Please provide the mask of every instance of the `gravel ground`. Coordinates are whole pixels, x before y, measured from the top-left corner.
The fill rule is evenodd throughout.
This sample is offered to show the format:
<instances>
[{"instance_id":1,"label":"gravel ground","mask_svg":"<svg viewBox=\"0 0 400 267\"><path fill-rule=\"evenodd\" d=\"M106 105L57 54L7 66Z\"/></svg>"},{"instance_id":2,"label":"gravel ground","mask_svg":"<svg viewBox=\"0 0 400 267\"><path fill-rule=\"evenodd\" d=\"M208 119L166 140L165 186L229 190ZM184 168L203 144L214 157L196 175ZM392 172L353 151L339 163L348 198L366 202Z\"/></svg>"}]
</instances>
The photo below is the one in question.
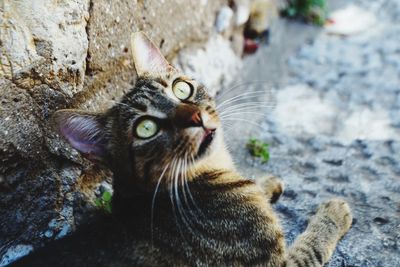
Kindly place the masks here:
<instances>
[{"instance_id":1,"label":"gravel ground","mask_svg":"<svg viewBox=\"0 0 400 267\"><path fill-rule=\"evenodd\" d=\"M349 37L330 36L320 29L282 20L276 25L278 36L274 35L270 45L262 48L255 56L246 59L241 77L220 97L222 101L243 92L248 93L244 98L230 103L240 105L230 110L231 118L227 120L227 140L241 172L250 177L255 177L266 172L282 177L286 185L285 193L275 208L281 218L289 244L306 228L308 218L312 215L319 203L333 197L342 197L350 203L354 217L353 227L340 243L328 266L400 266L400 25L400 4L396 0L371 2L363 1L352 1L376 14L378 21L376 26L361 34ZM270 144L271 160L265 164L256 159L251 158L245 148L245 144L252 135Z\"/></svg>"}]
</instances>

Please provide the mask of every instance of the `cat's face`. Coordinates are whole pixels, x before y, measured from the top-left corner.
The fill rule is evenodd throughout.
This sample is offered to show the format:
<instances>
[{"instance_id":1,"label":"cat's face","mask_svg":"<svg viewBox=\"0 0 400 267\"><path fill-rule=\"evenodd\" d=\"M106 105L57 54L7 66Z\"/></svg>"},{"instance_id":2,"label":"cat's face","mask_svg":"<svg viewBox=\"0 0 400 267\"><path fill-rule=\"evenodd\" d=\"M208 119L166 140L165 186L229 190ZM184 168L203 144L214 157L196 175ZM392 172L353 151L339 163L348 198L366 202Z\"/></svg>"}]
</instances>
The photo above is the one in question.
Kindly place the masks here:
<instances>
[{"instance_id":1,"label":"cat's face","mask_svg":"<svg viewBox=\"0 0 400 267\"><path fill-rule=\"evenodd\" d=\"M192 161L203 157L212 152L214 140L218 134L220 124L213 99L207 93L204 87L193 80L177 73L171 73L158 77L152 77L140 78L135 89L126 95L116 107L124 118L121 122L123 130L127 133L128 141L131 145L133 154L137 157L149 158L150 157L157 158L158 162L170 162L174 159L186 159ZM152 153L155 148L159 153Z\"/></svg>"},{"instance_id":2,"label":"cat's face","mask_svg":"<svg viewBox=\"0 0 400 267\"><path fill-rule=\"evenodd\" d=\"M163 181L167 181L175 175L169 172L176 172L193 167L196 163L210 155L221 145L221 135L220 122L215 107L214 101L206 92L204 87L195 81L176 72L172 72L156 77L144 77L139 79L134 89L124 97L120 103L115 106L111 112L114 117L114 144L118 143L119 151L114 151L113 159L120 157L120 151L124 149L124 146L128 146L130 156L124 159L134 168L135 178L147 184L150 189L154 187L164 170L167 172Z\"/></svg>"},{"instance_id":3,"label":"cat's face","mask_svg":"<svg viewBox=\"0 0 400 267\"><path fill-rule=\"evenodd\" d=\"M163 185L168 185L178 172L192 169L197 163L211 155L222 146L222 132L218 115L215 108L215 102L207 93L205 88L194 80L183 75L168 64L159 51L143 34L134 36L132 46L135 63L135 67L139 77L134 88L124 96L122 100L105 113L101 114L94 114L73 110L58 111L56 116L60 130L73 147L91 159L100 160L111 168L118 177L122 177L123 181L117 181L122 187L139 186L143 189L153 190L161 176L165 176Z\"/></svg>"}]
</instances>

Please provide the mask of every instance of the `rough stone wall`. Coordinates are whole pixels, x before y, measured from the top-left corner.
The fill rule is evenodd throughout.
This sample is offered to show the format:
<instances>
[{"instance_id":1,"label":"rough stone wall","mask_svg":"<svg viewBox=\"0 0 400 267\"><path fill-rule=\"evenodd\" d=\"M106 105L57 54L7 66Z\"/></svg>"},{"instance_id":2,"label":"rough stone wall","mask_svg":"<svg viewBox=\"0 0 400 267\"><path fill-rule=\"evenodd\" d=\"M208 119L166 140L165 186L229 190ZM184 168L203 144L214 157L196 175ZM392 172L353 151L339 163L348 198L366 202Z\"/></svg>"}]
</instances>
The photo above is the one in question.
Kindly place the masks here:
<instances>
[{"instance_id":1,"label":"rough stone wall","mask_svg":"<svg viewBox=\"0 0 400 267\"><path fill-rule=\"evenodd\" d=\"M109 187L111 173L91 165L54 132L50 119L54 111L64 108L78 108L100 111L110 106L132 87L136 79L130 55L130 33L143 29L158 46L168 60L174 60L183 69L209 86L214 93L220 83L228 80L227 72L233 77L241 62L228 38L241 30L249 15L251 2L270 2L274 0L132 0L111 1L107 0L0 0L0 266L4 266L47 242L64 236L75 229L77 225L89 217L94 205L91 201L101 193L102 188ZM214 27L219 20L224 27ZM235 44L241 51L243 42Z\"/></svg>"},{"instance_id":2,"label":"rough stone wall","mask_svg":"<svg viewBox=\"0 0 400 267\"><path fill-rule=\"evenodd\" d=\"M172 59L178 50L193 43L205 42L212 31L217 11L226 1L171 0L167 1L105 1L77 0L73 1L29 0L16 1L2 0L0 4L0 212L0 266L6 265L9 261L27 253L44 242L61 237L71 231L84 218L91 205L86 199L93 197L93 186L102 180L106 171L94 169L53 132L49 119L54 111L61 108L84 108L101 111L109 106L133 85L135 77L130 56L129 36L133 31L144 30L160 46L163 53Z\"/></svg>"}]
</instances>

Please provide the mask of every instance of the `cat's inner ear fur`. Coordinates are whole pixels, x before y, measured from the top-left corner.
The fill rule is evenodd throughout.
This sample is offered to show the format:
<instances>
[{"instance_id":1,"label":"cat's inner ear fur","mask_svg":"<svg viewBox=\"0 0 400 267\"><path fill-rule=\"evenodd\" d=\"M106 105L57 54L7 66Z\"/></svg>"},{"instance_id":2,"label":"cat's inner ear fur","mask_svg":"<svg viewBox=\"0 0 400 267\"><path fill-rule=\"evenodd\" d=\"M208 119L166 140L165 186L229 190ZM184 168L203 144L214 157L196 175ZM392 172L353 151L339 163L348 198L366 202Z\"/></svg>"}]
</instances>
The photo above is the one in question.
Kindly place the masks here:
<instances>
[{"instance_id":1,"label":"cat's inner ear fur","mask_svg":"<svg viewBox=\"0 0 400 267\"><path fill-rule=\"evenodd\" d=\"M107 141L104 126L101 121L101 115L96 113L92 113L75 110L60 110L55 113L53 117L60 134L63 135L70 145L92 161L97 161L104 162L106 155L106 145Z\"/></svg>"},{"instance_id":2,"label":"cat's inner ear fur","mask_svg":"<svg viewBox=\"0 0 400 267\"><path fill-rule=\"evenodd\" d=\"M142 32L137 32L132 34L131 39L131 46L133 59L136 71L138 76L143 76L147 74L152 75L156 75L160 73L164 73L169 72L175 70L168 62L164 57L156 45Z\"/></svg>"}]
</instances>

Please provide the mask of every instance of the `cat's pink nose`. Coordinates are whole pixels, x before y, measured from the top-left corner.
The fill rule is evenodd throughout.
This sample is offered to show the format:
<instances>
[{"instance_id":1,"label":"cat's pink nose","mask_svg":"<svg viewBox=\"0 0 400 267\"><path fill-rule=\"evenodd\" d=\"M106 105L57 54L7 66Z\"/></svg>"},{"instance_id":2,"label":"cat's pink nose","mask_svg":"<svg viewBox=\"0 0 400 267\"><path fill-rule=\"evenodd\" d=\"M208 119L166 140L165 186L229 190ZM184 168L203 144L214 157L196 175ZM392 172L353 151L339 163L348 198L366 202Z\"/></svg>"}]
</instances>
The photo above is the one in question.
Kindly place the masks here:
<instances>
[{"instance_id":1,"label":"cat's pink nose","mask_svg":"<svg viewBox=\"0 0 400 267\"><path fill-rule=\"evenodd\" d=\"M192 124L196 126L202 126L202 123L201 112L198 110L194 112L190 118L191 125Z\"/></svg>"}]
</instances>

